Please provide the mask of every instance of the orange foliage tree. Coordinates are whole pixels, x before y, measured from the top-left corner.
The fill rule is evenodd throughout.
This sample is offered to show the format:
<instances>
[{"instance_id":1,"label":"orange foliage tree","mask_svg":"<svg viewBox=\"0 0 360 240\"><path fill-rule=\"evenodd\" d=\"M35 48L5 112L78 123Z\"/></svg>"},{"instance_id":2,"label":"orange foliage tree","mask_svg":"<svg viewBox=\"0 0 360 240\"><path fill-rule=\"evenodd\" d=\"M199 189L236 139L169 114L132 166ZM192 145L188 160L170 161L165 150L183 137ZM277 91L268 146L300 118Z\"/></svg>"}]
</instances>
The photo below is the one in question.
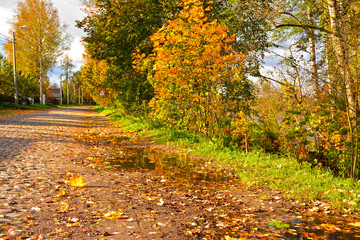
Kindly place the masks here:
<instances>
[{"instance_id":1,"label":"orange foliage tree","mask_svg":"<svg viewBox=\"0 0 360 240\"><path fill-rule=\"evenodd\" d=\"M106 86L106 78L109 67L107 62L104 60L97 60L91 57L91 55L87 53L84 54L85 64L81 67L81 71L80 80L84 87L84 91L92 97L96 102L101 103L105 105L110 102L110 96L114 96L114 90ZM101 91L104 91L105 96L100 96Z\"/></svg>"},{"instance_id":2,"label":"orange foliage tree","mask_svg":"<svg viewBox=\"0 0 360 240\"><path fill-rule=\"evenodd\" d=\"M241 64L244 59L243 55L234 51L231 45L235 39L235 35L230 35L227 27L219 24L216 20L208 21L205 11L212 11L209 7L205 9L199 0L186 0L181 3L182 10L177 18L171 21L150 37L154 45L153 54L149 56L137 55L134 62L139 69L150 62L153 71L149 79L155 90L155 95L150 104L153 110L152 114L156 119L177 128L184 128L193 132L212 137L221 135L223 125L229 124L238 111L247 105L247 100L251 97L250 84L241 78Z\"/></svg>"}]
</instances>

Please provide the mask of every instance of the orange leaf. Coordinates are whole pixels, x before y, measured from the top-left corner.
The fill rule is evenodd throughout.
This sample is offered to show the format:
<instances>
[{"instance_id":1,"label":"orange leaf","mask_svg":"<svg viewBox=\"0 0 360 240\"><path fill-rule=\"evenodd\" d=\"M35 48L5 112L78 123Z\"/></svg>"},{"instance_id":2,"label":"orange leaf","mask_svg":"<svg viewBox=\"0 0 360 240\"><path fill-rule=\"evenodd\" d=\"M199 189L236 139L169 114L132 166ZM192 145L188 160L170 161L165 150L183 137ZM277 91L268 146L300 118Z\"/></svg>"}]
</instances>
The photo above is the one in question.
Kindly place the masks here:
<instances>
[{"instance_id":1,"label":"orange leaf","mask_svg":"<svg viewBox=\"0 0 360 240\"><path fill-rule=\"evenodd\" d=\"M59 195L57 196L62 197L66 196L66 193L63 189L59 194Z\"/></svg>"}]
</instances>

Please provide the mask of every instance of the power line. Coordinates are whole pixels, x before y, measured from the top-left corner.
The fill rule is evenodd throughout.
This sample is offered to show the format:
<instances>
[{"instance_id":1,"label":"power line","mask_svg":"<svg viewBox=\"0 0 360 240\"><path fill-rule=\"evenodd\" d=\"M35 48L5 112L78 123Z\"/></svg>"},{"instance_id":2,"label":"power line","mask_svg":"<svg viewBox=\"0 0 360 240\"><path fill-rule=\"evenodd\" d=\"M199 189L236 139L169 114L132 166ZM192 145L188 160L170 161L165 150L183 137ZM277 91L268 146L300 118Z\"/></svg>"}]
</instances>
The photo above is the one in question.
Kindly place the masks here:
<instances>
[{"instance_id":1,"label":"power line","mask_svg":"<svg viewBox=\"0 0 360 240\"><path fill-rule=\"evenodd\" d=\"M7 41L11 41L11 38L1 33L0 32L0 37L1 37L7 40Z\"/></svg>"},{"instance_id":2,"label":"power line","mask_svg":"<svg viewBox=\"0 0 360 240\"><path fill-rule=\"evenodd\" d=\"M17 48L24 54L29 58L32 58L32 56L30 56L28 52L24 50L23 50L21 46L17 45Z\"/></svg>"},{"instance_id":3,"label":"power line","mask_svg":"<svg viewBox=\"0 0 360 240\"><path fill-rule=\"evenodd\" d=\"M0 41L4 42L5 43L11 42L9 40L4 38L0 36Z\"/></svg>"}]
</instances>

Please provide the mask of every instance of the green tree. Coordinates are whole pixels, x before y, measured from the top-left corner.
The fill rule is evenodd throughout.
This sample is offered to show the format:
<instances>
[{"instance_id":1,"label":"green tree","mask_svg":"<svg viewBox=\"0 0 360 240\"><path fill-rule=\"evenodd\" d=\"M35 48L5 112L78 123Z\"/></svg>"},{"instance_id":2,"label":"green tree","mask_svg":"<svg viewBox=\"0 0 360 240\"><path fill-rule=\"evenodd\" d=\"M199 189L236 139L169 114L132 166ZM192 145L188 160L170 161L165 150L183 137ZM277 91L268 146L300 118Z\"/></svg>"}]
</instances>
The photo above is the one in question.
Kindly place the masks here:
<instances>
[{"instance_id":1,"label":"green tree","mask_svg":"<svg viewBox=\"0 0 360 240\"><path fill-rule=\"evenodd\" d=\"M70 104L70 81L72 78L73 70L75 66L74 65L72 62L72 61L68 55L64 55L66 56L61 60L60 67L63 72L62 76L66 79L64 79L64 84L62 84L63 88L64 95L66 96L66 104Z\"/></svg>"},{"instance_id":2,"label":"green tree","mask_svg":"<svg viewBox=\"0 0 360 240\"><path fill-rule=\"evenodd\" d=\"M83 20L78 22L77 26L83 29L87 35L83 38L87 54L93 58L100 61L104 60L109 64L108 73L102 83L102 87L114 90L112 101L119 104L128 109L142 105L144 101L147 102L153 97L154 93L152 86L147 81L146 74L136 72L133 68L132 63L132 57L138 48L143 53L149 54L153 48L149 37L160 28L167 19L172 17L176 12L176 1L154 0L118 0L114 1L104 0L96 1L85 1L85 11L87 15Z\"/></svg>"},{"instance_id":3,"label":"green tree","mask_svg":"<svg viewBox=\"0 0 360 240\"><path fill-rule=\"evenodd\" d=\"M260 6L265 7L271 5L273 1L256 0L248 1L231 0L227 1L214 1L212 5L214 9L209 15L208 13L210 19L216 19L228 27L231 34L235 34L236 38L233 44L234 49L246 55L246 58L243 62L242 69L243 69L242 73L243 77L248 78L249 76L254 77L262 77L260 73L261 66L263 62L265 52L267 51L267 48L271 46L267 29L269 24L266 20L257 10Z\"/></svg>"}]
</instances>

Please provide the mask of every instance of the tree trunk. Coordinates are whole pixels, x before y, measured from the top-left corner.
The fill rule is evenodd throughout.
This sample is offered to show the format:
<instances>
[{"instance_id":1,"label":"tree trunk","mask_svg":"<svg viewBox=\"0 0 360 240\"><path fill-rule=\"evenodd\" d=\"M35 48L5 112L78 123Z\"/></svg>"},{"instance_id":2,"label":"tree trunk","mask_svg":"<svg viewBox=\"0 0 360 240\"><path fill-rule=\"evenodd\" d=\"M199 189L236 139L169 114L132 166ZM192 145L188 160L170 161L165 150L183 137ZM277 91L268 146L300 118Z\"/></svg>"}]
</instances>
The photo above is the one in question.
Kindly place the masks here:
<instances>
[{"instance_id":1,"label":"tree trunk","mask_svg":"<svg viewBox=\"0 0 360 240\"><path fill-rule=\"evenodd\" d=\"M346 4L345 0L328 0L329 13L332 32L332 43L335 51L337 71L340 73L338 77L341 85L340 91L342 96L344 96L345 106L349 131L349 138L351 142L351 145L349 150L350 154L351 167L350 176L355 178L355 175L358 163L358 138L359 133L357 121L358 116L357 97L357 92L356 90L357 86L354 81L350 68L350 61L348 37L349 20L348 11L349 6Z\"/></svg>"},{"instance_id":2,"label":"tree trunk","mask_svg":"<svg viewBox=\"0 0 360 240\"><path fill-rule=\"evenodd\" d=\"M342 8L346 7L342 3L338 4L337 0L328 0L328 4L330 20L331 28L333 33L332 36L332 43L335 51L336 59L336 66L339 73L340 81L343 87L343 95L347 95L345 101L347 101L349 106L352 113L354 113L355 107L354 87L351 75L349 64L349 57L348 44L346 40L346 31L348 22L346 20L347 18L346 9L342 9L344 14L340 13L339 4Z\"/></svg>"},{"instance_id":3,"label":"tree trunk","mask_svg":"<svg viewBox=\"0 0 360 240\"><path fill-rule=\"evenodd\" d=\"M319 90L319 84L318 71L316 59L316 53L315 36L314 31L313 29L309 29L307 30L309 41L310 63L311 67L311 81L313 85L315 97L316 99L318 98ZM308 8L307 12L307 16L309 23L309 25L314 25L314 22L312 17L310 8Z\"/></svg>"}]
</instances>

